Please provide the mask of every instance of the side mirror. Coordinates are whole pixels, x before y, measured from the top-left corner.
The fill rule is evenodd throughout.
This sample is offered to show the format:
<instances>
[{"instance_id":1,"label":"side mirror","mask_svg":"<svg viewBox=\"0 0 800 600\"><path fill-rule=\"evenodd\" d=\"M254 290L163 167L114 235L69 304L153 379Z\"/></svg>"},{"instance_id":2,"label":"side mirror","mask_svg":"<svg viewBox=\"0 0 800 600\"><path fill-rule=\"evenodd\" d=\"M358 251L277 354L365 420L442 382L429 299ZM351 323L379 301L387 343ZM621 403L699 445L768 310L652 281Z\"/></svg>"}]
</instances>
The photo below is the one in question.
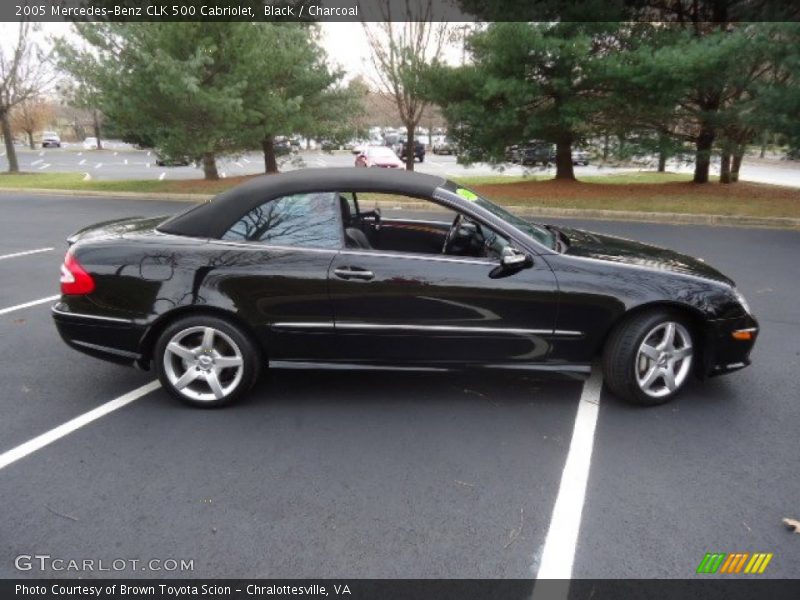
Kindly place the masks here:
<instances>
[{"instance_id":1,"label":"side mirror","mask_svg":"<svg viewBox=\"0 0 800 600\"><path fill-rule=\"evenodd\" d=\"M506 247L503 251L500 262L500 265L496 267L490 272L489 276L494 279L512 275L520 271L533 265L533 258L529 255L521 252L510 247Z\"/></svg>"},{"instance_id":2,"label":"side mirror","mask_svg":"<svg viewBox=\"0 0 800 600\"><path fill-rule=\"evenodd\" d=\"M504 253L501 259L501 264L504 268L511 269L527 266L530 260L529 256L525 254L517 252L512 252L510 253Z\"/></svg>"}]
</instances>

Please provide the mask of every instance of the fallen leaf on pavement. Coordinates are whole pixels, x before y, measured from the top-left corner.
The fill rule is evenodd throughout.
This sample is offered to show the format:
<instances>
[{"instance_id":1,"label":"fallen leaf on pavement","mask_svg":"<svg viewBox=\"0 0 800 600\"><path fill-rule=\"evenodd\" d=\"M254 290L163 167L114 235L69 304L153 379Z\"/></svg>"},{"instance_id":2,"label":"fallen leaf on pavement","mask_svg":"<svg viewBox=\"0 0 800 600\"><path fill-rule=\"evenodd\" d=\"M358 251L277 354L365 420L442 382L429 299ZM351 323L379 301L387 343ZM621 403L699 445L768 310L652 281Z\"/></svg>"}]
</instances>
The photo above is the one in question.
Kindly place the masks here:
<instances>
[{"instance_id":1,"label":"fallen leaf on pavement","mask_svg":"<svg viewBox=\"0 0 800 600\"><path fill-rule=\"evenodd\" d=\"M788 528L792 530L796 533L800 533L800 520L789 518L784 518L782 521L784 525Z\"/></svg>"}]
</instances>

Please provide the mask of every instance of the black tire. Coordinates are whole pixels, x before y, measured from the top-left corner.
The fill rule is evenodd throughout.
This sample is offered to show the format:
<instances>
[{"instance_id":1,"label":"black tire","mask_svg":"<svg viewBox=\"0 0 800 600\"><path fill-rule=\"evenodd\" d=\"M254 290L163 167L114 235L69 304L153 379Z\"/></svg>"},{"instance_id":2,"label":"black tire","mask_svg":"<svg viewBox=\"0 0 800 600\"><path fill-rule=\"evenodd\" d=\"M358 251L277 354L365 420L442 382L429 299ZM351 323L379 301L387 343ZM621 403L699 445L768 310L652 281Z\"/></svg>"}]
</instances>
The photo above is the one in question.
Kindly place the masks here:
<instances>
[{"instance_id":1,"label":"black tire","mask_svg":"<svg viewBox=\"0 0 800 600\"><path fill-rule=\"evenodd\" d=\"M644 406L653 406L671 401L683 390L692 373L697 346L691 326L680 314L664 309L658 309L637 314L620 323L612 332L607 341L602 355L602 367L605 381L609 389L619 397L629 403ZM638 383L636 370L640 347L648 336L657 328L670 322L681 325L691 338L691 352L686 373L675 389L658 397L646 393Z\"/></svg>"},{"instance_id":2,"label":"black tire","mask_svg":"<svg viewBox=\"0 0 800 600\"><path fill-rule=\"evenodd\" d=\"M193 406L205 408L215 408L228 405L238 400L250 390L260 375L262 363L262 356L258 347L249 334L236 325L222 318L209 315L194 315L180 318L169 324L160 335L155 345L153 359L156 373L163 387L175 398ZM169 359L173 366L168 367L165 357L167 345L176 337L199 328L210 328L222 334L215 337L213 352L220 348L220 354L240 352L241 356L241 376L232 376L230 372L238 367L232 367L218 373L219 381L232 387L223 396L203 399L194 398L175 387L167 370L172 369L173 379L176 374L175 369L184 368L186 372L192 369L176 355L171 354ZM203 387L207 386L210 395L214 395L210 385L198 378L184 388L191 394L199 394L204 391ZM187 347L195 344L190 337ZM232 381L225 382L223 377L227 377ZM228 342L235 344L234 350ZM201 370L201 366L194 369Z\"/></svg>"}]
</instances>

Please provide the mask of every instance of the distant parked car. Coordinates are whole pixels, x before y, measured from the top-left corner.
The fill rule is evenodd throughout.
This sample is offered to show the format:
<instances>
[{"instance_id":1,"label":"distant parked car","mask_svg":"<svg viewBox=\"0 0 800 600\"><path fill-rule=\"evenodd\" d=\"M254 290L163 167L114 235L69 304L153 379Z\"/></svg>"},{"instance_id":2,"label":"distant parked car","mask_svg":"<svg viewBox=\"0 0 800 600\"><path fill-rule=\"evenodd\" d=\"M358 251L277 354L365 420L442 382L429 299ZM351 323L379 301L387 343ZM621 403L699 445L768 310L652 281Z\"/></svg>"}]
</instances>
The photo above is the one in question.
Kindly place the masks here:
<instances>
[{"instance_id":1,"label":"distant parked car","mask_svg":"<svg viewBox=\"0 0 800 600\"><path fill-rule=\"evenodd\" d=\"M193 163L189 156L170 156L158 154L155 162L157 166L188 166Z\"/></svg>"},{"instance_id":2,"label":"distant parked car","mask_svg":"<svg viewBox=\"0 0 800 600\"><path fill-rule=\"evenodd\" d=\"M419 161L420 163L424 162L426 150L424 144L417 140L414 140L414 150L413 148L414 159ZM395 149L396 154L404 161L406 158L409 147L409 143L403 138L401 138L398 143Z\"/></svg>"},{"instance_id":3,"label":"distant parked car","mask_svg":"<svg viewBox=\"0 0 800 600\"><path fill-rule=\"evenodd\" d=\"M42 148L54 147L59 148L61 147L61 143L60 136L55 132L49 131L45 131L42 135Z\"/></svg>"},{"instance_id":4,"label":"distant parked car","mask_svg":"<svg viewBox=\"0 0 800 600\"><path fill-rule=\"evenodd\" d=\"M340 145L334 141L325 139L320 142L320 149L326 152L331 152L339 149Z\"/></svg>"},{"instance_id":5,"label":"distant parked car","mask_svg":"<svg viewBox=\"0 0 800 600\"><path fill-rule=\"evenodd\" d=\"M98 149L99 146L97 137L86 137L82 144L84 150Z\"/></svg>"},{"instance_id":6,"label":"distant parked car","mask_svg":"<svg viewBox=\"0 0 800 600\"><path fill-rule=\"evenodd\" d=\"M786 153L784 160L800 160L800 148L790 148Z\"/></svg>"},{"instance_id":7,"label":"distant parked car","mask_svg":"<svg viewBox=\"0 0 800 600\"><path fill-rule=\"evenodd\" d=\"M555 161L555 157L552 145L543 143L533 143L522 146L519 151L519 162L524 166L540 164L546 166Z\"/></svg>"},{"instance_id":8,"label":"distant parked car","mask_svg":"<svg viewBox=\"0 0 800 600\"><path fill-rule=\"evenodd\" d=\"M404 163L400 160L392 149L384 146L368 146L355 158L355 167L373 167L399 169L404 168Z\"/></svg>"},{"instance_id":9,"label":"distant parked car","mask_svg":"<svg viewBox=\"0 0 800 600\"><path fill-rule=\"evenodd\" d=\"M590 164L590 155L588 151L577 149L572 149L572 161L573 165L581 165L585 166Z\"/></svg>"},{"instance_id":10,"label":"distant parked car","mask_svg":"<svg viewBox=\"0 0 800 600\"><path fill-rule=\"evenodd\" d=\"M284 156L290 154L293 150L290 140L286 137L282 136L275 137L273 146L275 155L278 156Z\"/></svg>"},{"instance_id":11,"label":"distant parked car","mask_svg":"<svg viewBox=\"0 0 800 600\"><path fill-rule=\"evenodd\" d=\"M433 153L439 155L449 155L455 153L455 145L452 139L445 137L434 142L432 149Z\"/></svg>"},{"instance_id":12,"label":"distant parked car","mask_svg":"<svg viewBox=\"0 0 800 600\"><path fill-rule=\"evenodd\" d=\"M520 146L515 144L505 148L505 161L513 163L520 163Z\"/></svg>"}]
</instances>

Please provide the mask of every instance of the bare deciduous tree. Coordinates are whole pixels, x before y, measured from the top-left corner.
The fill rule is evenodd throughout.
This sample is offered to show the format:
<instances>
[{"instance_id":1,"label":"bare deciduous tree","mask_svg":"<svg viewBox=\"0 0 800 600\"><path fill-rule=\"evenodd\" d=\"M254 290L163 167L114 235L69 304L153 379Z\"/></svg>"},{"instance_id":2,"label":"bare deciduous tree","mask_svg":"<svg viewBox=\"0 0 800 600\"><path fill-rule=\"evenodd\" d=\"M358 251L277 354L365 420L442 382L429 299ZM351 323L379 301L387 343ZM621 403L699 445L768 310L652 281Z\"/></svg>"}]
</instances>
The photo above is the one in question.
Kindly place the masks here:
<instances>
[{"instance_id":1,"label":"bare deciduous tree","mask_svg":"<svg viewBox=\"0 0 800 600\"><path fill-rule=\"evenodd\" d=\"M446 21L435 22L437 17L434 11L434 0L404 0L399 11L395 8L399 3L393 0L381 0L379 8L383 22L362 24L372 51L371 57L377 76L377 85L393 98L400 119L406 129L406 170L414 170L414 142L415 132L429 103L423 95L423 74L429 65L440 61L445 45L450 38L450 27Z\"/></svg>"},{"instance_id":2,"label":"bare deciduous tree","mask_svg":"<svg viewBox=\"0 0 800 600\"><path fill-rule=\"evenodd\" d=\"M11 122L11 111L22 103L38 96L50 83L52 76L47 56L32 39L31 33L36 29L29 21L23 21L19 25L16 41L10 49L0 48L0 121L7 155L9 172L19 172L19 167L15 150Z\"/></svg>"},{"instance_id":3,"label":"bare deciduous tree","mask_svg":"<svg viewBox=\"0 0 800 600\"><path fill-rule=\"evenodd\" d=\"M12 129L14 133L23 132L27 137L28 143L31 149L35 149L34 134L44 128L54 120L55 112L52 104L39 97L33 97L20 103L12 110L11 117Z\"/></svg>"}]
</instances>

